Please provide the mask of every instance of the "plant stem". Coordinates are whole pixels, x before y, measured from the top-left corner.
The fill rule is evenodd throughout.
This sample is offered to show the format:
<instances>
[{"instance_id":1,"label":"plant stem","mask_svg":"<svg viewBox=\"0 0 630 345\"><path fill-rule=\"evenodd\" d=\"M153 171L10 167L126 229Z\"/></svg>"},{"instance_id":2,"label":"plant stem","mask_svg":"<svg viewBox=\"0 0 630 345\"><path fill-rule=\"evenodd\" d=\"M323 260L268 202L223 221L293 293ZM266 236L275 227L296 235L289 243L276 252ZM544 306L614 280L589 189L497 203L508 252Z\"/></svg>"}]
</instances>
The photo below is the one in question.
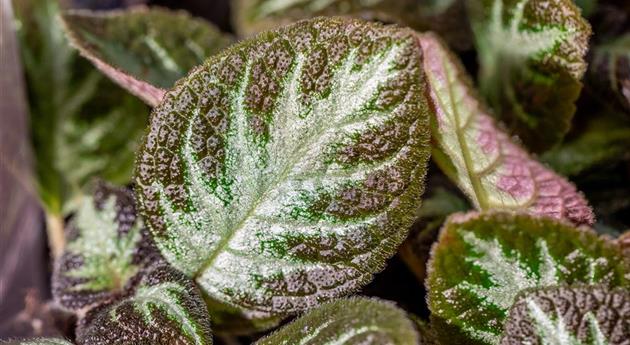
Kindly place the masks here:
<instances>
[{"instance_id":1,"label":"plant stem","mask_svg":"<svg viewBox=\"0 0 630 345\"><path fill-rule=\"evenodd\" d=\"M46 228L48 240L49 245L52 257L57 258L61 255L65 246L64 221L62 215L46 212Z\"/></svg>"}]
</instances>

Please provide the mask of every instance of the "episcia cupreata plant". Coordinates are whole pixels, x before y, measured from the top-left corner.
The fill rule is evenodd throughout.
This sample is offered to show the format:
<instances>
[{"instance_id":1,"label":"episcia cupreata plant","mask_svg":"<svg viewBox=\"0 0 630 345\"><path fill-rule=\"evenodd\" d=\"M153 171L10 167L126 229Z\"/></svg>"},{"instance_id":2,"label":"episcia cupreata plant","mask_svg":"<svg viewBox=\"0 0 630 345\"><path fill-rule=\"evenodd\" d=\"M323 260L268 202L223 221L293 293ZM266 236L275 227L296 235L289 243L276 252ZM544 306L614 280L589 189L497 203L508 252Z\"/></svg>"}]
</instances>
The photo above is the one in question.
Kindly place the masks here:
<instances>
[{"instance_id":1,"label":"episcia cupreata plant","mask_svg":"<svg viewBox=\"0 0 630 345\"><path fill-rule=\"evenodd\" d=\"M591 228L595 217L585 197L567 180L536 160L507 130L514 130L529 144L528 132L508 121L508 129L493 117L512 119L516 107L533 119L555 109L545 102L524 106L528 92L539 92L539 82L564 94L564 77L570 78L568 100L552 93L549 99L570 108L579 89L588 26L571 3L564 1L495 1L491 5L467 3L480 56L482 93L494 108L487 107L459 60L438 35L403 27L340 17L308 19L266 31L238 43L201 20L167 10L145 8L104 13L73 11L63 14L64 27L73 45L109 78L154 108L138 153L132 189L97 182L83 199L66 226L67 245L54 267L53 290L54 302L78 316L76 344L212 344L212 332L231 335L267 331L292 316L303 315L258 340L257 344L549 344L616 344L630 338L627 319L630 260L621 242L597 236ZM405 239L417 215L427 220L400 253L420 280L425 278L431 322L423 321L386 301L361 297L345 298L370 282ZM399 7L387 9L378 1L369 4L336 2L313 4L261 0L243 1L238 9L243 31L274 24L285 8L292 8L290 20L333 12L355 15L366 12L412 26ZM429 156L464 196L430 182L431 193L427 203L421 204ZM506 42L529 42L539 37L542 41L510 56ZM506 70L487 80L489 61L506 61ZM567 129L546 127L554 136L536 133L555 143ZM65 344L63 340L39 339L32 344ZM522 80L535 90L522 90L518 80ZM435 13L463 3L455 0ZM449 215L473 207L472 213Z\"/></svg>"}]
</instances>

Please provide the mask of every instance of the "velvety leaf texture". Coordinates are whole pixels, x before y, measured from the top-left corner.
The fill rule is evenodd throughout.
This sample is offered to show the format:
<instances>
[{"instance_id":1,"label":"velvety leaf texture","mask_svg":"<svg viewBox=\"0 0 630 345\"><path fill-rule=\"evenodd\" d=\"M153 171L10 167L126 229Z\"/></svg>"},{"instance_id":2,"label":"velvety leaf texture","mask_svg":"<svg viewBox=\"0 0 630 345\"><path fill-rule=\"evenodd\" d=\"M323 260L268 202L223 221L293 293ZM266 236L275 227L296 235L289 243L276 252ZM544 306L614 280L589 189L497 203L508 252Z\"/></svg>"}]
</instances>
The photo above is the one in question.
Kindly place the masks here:
<instances>
[{"instance_id":1,"label":"velvety leaf texture","mask_svg":"<svg viewBox=\"0 0 630 345\"><path fill-rule=\"evenodd\" d=\"M594 47L592 57L591 65L588 72L588 80L593 83L593 89L598 92L603 99L607 102L613 98L617 100L618 105L630 115L630 33L626 33L610 42Z\"/></svg>"},{"instance_id":2,"label":"velvety leaf texture","mask_svg":"<svg viewBox=\"0 0 630 345\"><path fill-rule=\"evenodd\" d=\"M482 92L489 101L499 118L533 150L540 151L558 143L568 130L575 108L574 103L581 89L580 80L586 69L584 58L588 48L588 40L591 32L589 24L581 16L579 9L572 0L473 0L468 2L472 25L478 51L480 68L479 77Z\"/></svg>"},{"instance_id":3,"label":"velvety leaf texture","mask_svg":"<svg viewBox=\"0 0 630 345\"><path fill-rule=\"evenodd\" d=\"M580 286L578 287L555 287L536 290L523 294L511 308L500 345L509 345L525 344L538 345L549 344L566 345L581 345L626 344L630 343L630 289L618 289L610 290L597 286Z\"/></svg>"},{"instance_id":4,"label":"velvety leaf texture","mask_svg":"<svg viewBox=\"0 0 630 345\"><path fill-rule=\"evenodd\" d=\"M354 345L382 345L386 344L407 345L430 344L425 342L421 342L418 334L413 324L404 311L398 308L392 303L375 299L361 298L350 298L327 303L320 306L296 320L257 342L256 345L290 345L294 344L311 345L331 345L335 344Z\"/></svg>"},{"instance_id":5,"label":"velvety leaf texture","mask_svg":"<svg viewBox=\"0 0 630 345\"><path fill-rule=\"evenodd\" d=\"M85 196L76 214L70 222L66 231L68 242L64 253L57 261L53 276L53 294L55 301L64 307L75 310L111 299L122 292L127 284L147 262L160 260L159 255L142 222L137 216L132 192L127 189L114 187L100 182L95 188L93 196Z\"/></svg>"},{"instance_id":6,"label":"velvety leaf texture","mask_svg":"<svg viewBox=\"0 0 630 345\"><path fill-rule=\"evenodd\" d=\"M421 34L420 40L424 53L424 68L430 88L429 95L434 107L434 116L432 125L433 137L437 143L433 157L440 167L461 189L479 210L498 209L523 209L533 214L568 220L576 224L591 224L595 221L592 211L582 194L569 182L530 157L526 151L518 145L497 125L475 93L470 80L459 62L436 36L429 34Z\"/></svg>"},{"instance_id":7,"label":"velvety leaf texture","mask_svg":"<svg viewBox=\"0 0 630 345\"><path fill-rule=\"evenodd\" d=\"M77 329L77 342L81 345L125 345L129 344L146 345L192 344L199 345L212 345L212 339L209 316L202 298L194 283L182 274L171 267L162 263L158 263L148 268L139 282L127 298L111 302L92 309L80 322Z\"/></svg>"},{"instance_id":8,"label":"velvety leaf texture","mask_svg":"<svg viewBox=\"0 0 630 345\"><path fill-rule=\"evenodd\" d=\"M439 240L432 250L427 281L429 306L434 324L442 340L450 344L498 344L508 312L518 294L524 290L565 284L600 284L607 287L622 287L627 289L630 285L630 258L623 256L619 245L606 238L599 238L595 233L584 228L574 228L565 222L519 214L493 213L456 214L449 219L442 230Z\"/></svg>"},{"instance_id":9,"label":"velvety leaf texture","mask_svg":"<svg viewBox=\"0 0 630 345\"><path fill-rule=\"evenodd\" d=\"M238 44L215 56L176 85L154 111L150 128L139 156L136 179L139 202L164 258L196 281L210 299L238 309L248 319L302 311L328 299L348 294L369 281L402 242L420 201L429 150L429 128L420 50L413 31L352 20L320 18L295 24Z\"/></svg>"},{"instance_id":10,"label":"velvety leaf texture","mask_svg":"<svg viewBox=\"0 0 630 345\"><path fill-rule=\"evenodd\" d=\"M203 20L194 18L182 11L176 12L164 9L139 7L134 9L122 11L94 12L83 10L68 11L63 17L67 32L74 46L99 69L113 80L152 106L157 105L164 95L164 89L170 88L193 67L201 64L204 60L232 43L232 39L224 35L210 23Z\"/></svg>"},{"instance_id":11,"label":"velvety leaf texture","mask_svg":"<svg viewBox=\"0 0 630 345\"><path fill-rule=\"evenodd\" d=\"M472 45L472 33L469 28L464 0L373 0L369 1L359 0L333 0L321 1L299 0L233 0L234 23L237 31L242 35L246 36L292 22L296 20L322 16L347 15L359 18L389 23L395 23L421 31L431 30L437 32L443 37L454 47L460 49L469 49Z\"/></svg>"}]
</instances>

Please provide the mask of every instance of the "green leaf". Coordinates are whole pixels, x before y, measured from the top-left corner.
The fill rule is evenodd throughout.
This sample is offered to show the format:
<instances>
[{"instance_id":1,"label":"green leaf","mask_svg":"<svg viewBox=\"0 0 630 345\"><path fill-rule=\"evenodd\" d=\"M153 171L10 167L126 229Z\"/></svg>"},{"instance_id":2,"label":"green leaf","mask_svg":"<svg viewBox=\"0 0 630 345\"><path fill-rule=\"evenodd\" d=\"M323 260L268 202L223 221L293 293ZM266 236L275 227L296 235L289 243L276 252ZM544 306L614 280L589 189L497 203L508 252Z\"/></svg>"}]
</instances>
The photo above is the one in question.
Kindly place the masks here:
<instances>
[{"instance_id":1,"label":"green leaf","mask_svg":"<svg viewBox=\"0 0 630 345\"><path fill-rule=\"evenodd\" d=\"M37 338L35 339L22 340L14 341L2 342L2 344L7 345L74 345L68 341L63 339L53 338Z\"/></svg>"},{"instance_id":2,"label":"green leaf","mask_svg":"<svg viewBox=\"0 0 630 345\"><path fill-rule=\"evenodd\" d=\"M582 286L570 287L562 286L533 290L520 296L510 310L509 315L501 341L502 345L532 344L587 345L622 344L630 339L629 317L630 313L630 290L624 289L615 289L611 290L598 286Z\"/></svg>"},{"instance_id":3,"label":"green leaf","mask_svg":"<svg viewBox=\"0 0 630 345\"><path fill-rule=\"evenodd\" d=\"M510 310L510 316L502 342L504 344L519 344L536 341L538 339L552 340L556 344L620 344L630 338L627 316L630 312L630 294L628 290L618 289L610 291L600 287L556 287L524 294Z\"/></svg>"},{"instance_id":4,"label":"green leaf","mask_svg":"<svg viewBox=\"0 0 630 345\"><path fill-rule=\"evenodd\" d=\"M159 8L136 7L131 10L96 12L81 10L67 12L63 15L66 31L75 47L100 70L114 81L152 106L158 105L166 90L170 88L191 69L200 64L209 56L218 52L232 43L232 39L222 33L210 23L200 19L196 19L182 11L176 12Z\"/></svg>"},{"instance_id":5,"label":"green leaf","mask_svg":"<svg viewBox=\"0 0 630 345\"><path fill-rule=\"evenodd\" d=\"M283 327L274 333L258 341L256 345L285 345L293 344L316 345L325 345L342 344L346 345L359 344L386 344L409 345L425 344L420 338L412 322L403 311L390 302L365 298L351 298L338 300L324 304L310 311L302 317Z\"/></svg>"},{"instance_id":6,"label":"green leaf","mask_svg":"<svg viewBox=\"0 0 630 345\"><path fill-rule=\"evenodd\" d=\"M209 59L167 94L162 104L154 109L151 125L139 157L136 179L139 203L163 256L174 266L195 279L208 298L236 309L250 320L299 312L325 301L354 292L380 270L404 238L421 197L429 149L429 129L417 40L411 30L352 20L321 18L302 22L244 41Z\"/></svg>"},{"instance_id":7,"label":"green leaf","mask_svg":"<svg viewBox=\"0 0 630 345\"><path fill-rule=\"evenodd\" d=\"M427 282L429 307L432 313L432 321L441 338L451 344L498 344L508 312L518 294L528 289L567 284L598 284L609 287L630 287L630 258L623 256L619 245L605 237L600 237L588 228L575 228L565 223L550 219L510 213L473 213L468 215L459 214L451 217L442 230L438 243L433 247Z\"/></svg>"},{"instance_id":8,"label":"green leaf","mask_svg":"<svg viewBox=\"0 0 630 345\"><path fill-rule=\"evenodd\" d=\"M542 161L548 164L555 170L564 175L577 175L589 171L598 166L608 163L612 163L626 159L630 159L630 121L610 114L602 114L589 120L584 129L576 136L568 140L561 145L547 152L541 157Z\"/></svg>"},{"instance_id":9,"label":"green leaf","mask_svg":"<svg viewBox=\"0 0 630 345\"><path fill-rule=\"evenodd\" d=\"M56 17L60 14L58 1L32 0L17 1L16 12L20 22L18 34L21 42L22 54L28 85L31 131L35 156L38 189L43 205L50 214L60 218L74 209L83 194L83 187L96 175L115 184L123 185L130 182L135 152L147 120L147 108L140 102L101 76L91 65L76 54L65 39L60 22Z\"/></svg>"},{"instance_id":10,"label":"green leaf","mask_svg":"<svg viewBox=\"0 0 630 345\"><path fill-rule=\"evenodd\" d=\"M554 173L532 158L505 133L497 126L484 105L475 94L472 84L459 62L437 37L431 34L423 34L419 36L424 55L424 68L430 88L429 95L434 107L432 126L433 139L437 142L433 155L434 159L445 173L456 183L478 209L482 210L495 209L515 209L526 210L531 213L569 220L577 224L592 224L594 220L593 214L587 202L571 183Z\"/></svg>"},{"instance_id":11,"label":"green leaf","mask_svg":"<svg viewBox=\"0 0 630 345\"><path fill-rule=\"evenodd\" d=\"M478 52L480 68L479 79L482 93L489 101L499 118L533 150L542 151L559 142L568 130L575 110L574 103L581 90L580 80L586 69L584 58L588 48L588 40L591 33L589 24L581 17L579 8L570 0L474 0L468 2L470 16Z\"/></svg>"},{"instance_id":12,"label":"green leaf","mask_svg":"<svg viewBox=\"0 0 630 345\"><path fill-rule=\"evenodd\" d=\"M630 33L626 33L607 43L594 47L592 56L592 60L587 74L589 83L592 83L591 88L602 97L602 101L608 106L610 106L611 100L615 99L619 107L630 115Z\"/></svg>"},{"instance_id":13,"label":"green leaf","mask_svg":"<svg viewBox=\"0 0 630 345\"><path fill-rule=\"evenodd\" d=\"M192 281L168 265L158 263L147 269L139 283L133 288L133 292L125 299L113 301L90 310L84 318L80 320L77 330L77 342L81 345L169 344L186 344L208 345L212 344L212 339L210 327L210 319L203 301L198 290Z\"/></svg>"},{"instance_id":14,"label":"green leaf","mask_svg":"<svg viewBox=\"0 0 630 345\"><path fill-rule=\"evenodd\" d=\"M57 260L53 276L53 294L56 302L65 308L76 310L105 301L118 295L146 263L159 260L159 256L146 228L137 216L132 192L128 189L115 187L99 182L95 187L93 196L86 196L68 226L67 231L68 243L62 256Z\"/></svg>"},{"instance_id":15,"label":"green leaf","mask_svg":"<svg viewBox=\"0 0 630 345\"><path fill-rule=\"evenodd\" d=\"M291 23L297 20L322 16L332 16L347 15L359 18L388 23L395 23L421 31L431 30L437 32L453 46L460 50L469 49L472 45L472 34L469 27L464 0L372 0L368 1L360 0L329 0L321 1L299 0L232 0L235 29L243 36L249 36L255 33Z\"/></svg>"}]
</instances>

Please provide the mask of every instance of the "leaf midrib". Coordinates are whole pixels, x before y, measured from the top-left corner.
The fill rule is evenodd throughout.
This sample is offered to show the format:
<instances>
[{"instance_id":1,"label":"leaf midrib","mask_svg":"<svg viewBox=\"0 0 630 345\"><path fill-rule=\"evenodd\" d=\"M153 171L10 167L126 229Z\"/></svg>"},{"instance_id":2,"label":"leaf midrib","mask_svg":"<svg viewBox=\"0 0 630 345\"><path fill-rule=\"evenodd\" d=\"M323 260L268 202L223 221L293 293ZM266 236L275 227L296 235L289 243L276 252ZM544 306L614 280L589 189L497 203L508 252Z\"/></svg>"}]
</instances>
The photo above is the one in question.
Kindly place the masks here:
<instances>
[{"instance_id":1,"label":"leaf midrib","mask_svg":"<svg viewBox=\"0 0 630 345\"><path fill-rule=\"evenodd\" d=\"M283 169L281 174L268 185L265 191L259 195L259 196L241 219L226 236L222 237L216 248L193 275L194 279L200 278L214 262L217 256L221 253L225 251L225 248L234 236L242 227L245 222L252 217L254 212L268 193L274 189L280 182L285 180L301 156L295 153L292 158ZM321 137L322 133L335 126L339 125L339 122L334 125L326 126L314 133L306 140L302 142L299 146L295 148L294 152L300 152L305 147L311 146L313 140ZM251 61L246 67L238 95L235 99L239 100L238 108L243 108L242 102L244 94L246 90L248 77L251 70ZM357 50L353 49L348 55L340 69L345 69L345 73L352 73L352 66L353 58L356 54ZM292 78L299 79L299 67L300 63L299 60L296 64ZM391 55L391 50L396 50L396 42L389 52ZM333 112L339 112L339 108L335 108ZM286 84L289 85L293 83L293 81ZM337 106L342 102L336 102ZM302 62L305 58L306 57L302 57Z\"/></svg>"}]
</instances>

